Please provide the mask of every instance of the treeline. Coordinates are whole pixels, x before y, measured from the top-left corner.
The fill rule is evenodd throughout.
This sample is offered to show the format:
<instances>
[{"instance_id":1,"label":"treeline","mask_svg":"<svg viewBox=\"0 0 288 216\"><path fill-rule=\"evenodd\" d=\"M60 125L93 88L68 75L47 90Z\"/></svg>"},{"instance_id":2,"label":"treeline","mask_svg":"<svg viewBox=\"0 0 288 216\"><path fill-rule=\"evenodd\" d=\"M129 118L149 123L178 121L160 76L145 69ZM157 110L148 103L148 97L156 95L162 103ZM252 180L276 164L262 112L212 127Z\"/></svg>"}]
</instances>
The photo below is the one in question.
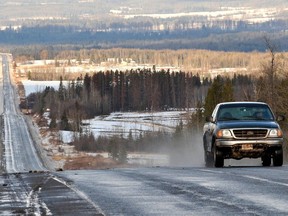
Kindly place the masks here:
<instances>
[{"instance_id":1,"label":"treeline","mask_svg":"<svg viewBox=\"0 0 288 216\"><path fill-rule=\"evenodd\" d=\"M120 71L113 71L99 72L92 75L87 74L83 77L81 76L70 82L66 88L61 78L60 82L59 91L51 88L46 88L44 92L28 97L29 101L37 99L34 108L34 112L42 113L49 107L51 115L58 119L65 113L69 118L77 113L81 113L82 118L90 118L99 115L108 114L117 111L155 111L173 109L184 109L192 107L200 100L203 100L203 96L205 95L210 81L208 79L202 80L199 75L193 75L192 73L178 72L172 72L163 70L159 72L153 71L150 69L138 69L140 70Z\"/></svg>"},{"instance_id":2,"label":"treeline","mask_svg":"<svg viewBox=\"0 0 288 216\"><path fill-rule=\"evenodd\" d=\"M48 55L57 59L88 59L92 62L98 64L105 61L109 58L115 59L120 63L122 59L131 59L138 64L149 64L179 67L185 68L186 73L188 68L199 69L226 68L236 68L240 67L254 68L258 68L263 60L267 59L267 54L256 52L249 53L235 52L227 52L204 50L193 50L186 49L176 50L162 49L164 50L138 49L127 49L116 48L112 49L82 49L78 51L72 50L59 51L53 55L53 50L49 49L45 49L41 50L38 55L38 59L41 59L41 51L46 50Z\"/></svg>"},{"instance_id":3,"label":"treeline","mask_svg":"<svg viewBox=\"0 0 288 216\"><path fill-rule=\"evenodd\" d=\"M241 51L246 52L255 51L264 51L263 47L263 36L266 35L275 39L281 50L288 50L287 37L283 29L277 29L279 25L282 27L288 24L279 21L280 23L271 21L262 27L258 24L253 27L244 25L241 25L236 29L231 30L223 29L223 25L228 25L230 22L213 25L212 27L204 25L200 28L194 29L181 29L169 30L169 25L167 30L138 30L133 28L127 30L123 23L113 24L112 27L101 31L97 28L93 29L76 27L71 25L65 26L57 25L35 26L30 27L24 26L20 29L14 30L9 28L0 32L0 43L4 46L9 46L11 50L15 45L20 46L36 45L59 46L57 47L69 46L73 49L90 48L106 49L115 47L122 48L159 49L200 49L230 51ZM125 29L116 31L120 25ZM244 26L240 30L240 26ZM233 27L233 22L230 23ZM271 29L275 30L272 33ZM181 23L179 26L183 26Z\"/></svg>"},{"instance_id":4,"label":"treeline","mask_svg":"<svg viewBox=\"0 0 288 216\"><path fill-rule=\"evenodd\" d=\"M92 65L99 65L104 62L107 63L107 67L114 64L120 64L122 60L127 62L131 61L135 61L135 66L140 65L154 65L158 67L162 67L169 66L179 68L186 72L198 73L203 75L210 70L220 68L237 68L246 70L247 73L256 75L260 70L263 64L269 60L269 53L251 52L252 53L235 52L227 52L203 50L190 50L186 49L180 50L168 50L126 49L121 49L117 48L111 49L98 49L62 50L58 50L51 47L36 47L32 46L28 48L18 47L13 55L15 60L18 64L32 60L42 60L53 59L57 62L61 62L57 60L65 60L66 65L46 65L46 68L40 67L32 67L28 69L31 71L32 78L37 80L36 74L46 73L55 71L54 77L58 76L59 81L59 72L56 72L61 67L69 66L69 60L75 59L80 63L85 61ZM283 52L277 61L284 67L287 67L287 53ZM62 74L63 78L68 74ZM112 58L112 61L107 61Z\"/></svg>"},{"instance_id":5,"label":"treeline","mask_svg":"<svg viewBox=\"0 0 288 216\"><path fill-rule=\"evenodd\" d=\"M205 100L208 90L213 80L207 78L203 79L197 74L182 72L172 72L163 70L159 72L153 71L149 69L140 70L99 72L92 75L87 74L83 77L81 76L69 83L67 87L63 85L62 78L60 82L59 91L48 87L42 92L33 94L28 97L29 101L34 103L33 111L41 114L49 108L52 121L50 127L57 127L61 129L78 131L82 120L86 118L92 118L97 115L103 115L118 111L156 111L176 109L182 110L196 107ZM248 100L253 88L253 77L245 75L236 75L232 78L227 78L234 86L235 90L231 90L232 94L239 100ZM60 125L55 124L58 120L62 120ZM71 121L75 125L70 125Z\"/></svg>"}]
</instances>

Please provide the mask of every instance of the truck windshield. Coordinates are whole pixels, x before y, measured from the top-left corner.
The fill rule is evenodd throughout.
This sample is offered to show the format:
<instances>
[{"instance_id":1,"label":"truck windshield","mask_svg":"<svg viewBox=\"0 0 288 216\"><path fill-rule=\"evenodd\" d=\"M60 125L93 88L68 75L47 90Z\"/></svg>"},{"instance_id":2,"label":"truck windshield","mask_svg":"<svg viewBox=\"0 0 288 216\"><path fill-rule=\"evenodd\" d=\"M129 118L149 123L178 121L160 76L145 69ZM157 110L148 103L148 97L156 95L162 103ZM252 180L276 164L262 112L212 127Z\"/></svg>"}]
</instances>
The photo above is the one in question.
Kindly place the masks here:
<instances>
[{"instance_id":1,"label":"truck windshield","mask_svg":"<svg viewBox=\"0 0 288 216\"><path fill-rule=\"evenodd\" d=\"M224 104L219 107L219 110L216 118L217 118L218 121L222 121L241 120L264 120L269 121L274 120L274 117L268 105L262 104L244 104L240 103L242 104Z\"/></svg>"}]
</instances>

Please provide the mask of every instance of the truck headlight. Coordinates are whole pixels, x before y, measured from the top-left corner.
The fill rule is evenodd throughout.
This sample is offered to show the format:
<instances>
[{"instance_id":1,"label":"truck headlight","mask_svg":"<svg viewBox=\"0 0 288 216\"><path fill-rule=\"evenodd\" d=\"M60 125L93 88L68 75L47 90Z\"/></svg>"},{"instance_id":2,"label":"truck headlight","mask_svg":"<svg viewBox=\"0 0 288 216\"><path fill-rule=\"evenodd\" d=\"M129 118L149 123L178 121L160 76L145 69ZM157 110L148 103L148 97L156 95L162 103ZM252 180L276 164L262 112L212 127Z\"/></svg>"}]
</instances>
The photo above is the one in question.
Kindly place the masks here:
<instances>
[{"instance_id":1,"label":"truck headlight","mask_svg":"<svg viewBox=\"0 0 288 216\"><path fill-rule=\"evenodd\" d=\"M268 136L271 137L282 137L283 135L282 131L279 129L271 129Z\"/></svg>"},{"instance_id":2,"label":"truck headlight","mask_svg":"<svg viewBox=\"0 0 288 216\"><path fill-rule=\"evenodd\" d=\"M216 135L217 138L232 138L232 134L231 134L230 130L226 129L222 129L218 131Z\"/></svg>"}]
</instances>

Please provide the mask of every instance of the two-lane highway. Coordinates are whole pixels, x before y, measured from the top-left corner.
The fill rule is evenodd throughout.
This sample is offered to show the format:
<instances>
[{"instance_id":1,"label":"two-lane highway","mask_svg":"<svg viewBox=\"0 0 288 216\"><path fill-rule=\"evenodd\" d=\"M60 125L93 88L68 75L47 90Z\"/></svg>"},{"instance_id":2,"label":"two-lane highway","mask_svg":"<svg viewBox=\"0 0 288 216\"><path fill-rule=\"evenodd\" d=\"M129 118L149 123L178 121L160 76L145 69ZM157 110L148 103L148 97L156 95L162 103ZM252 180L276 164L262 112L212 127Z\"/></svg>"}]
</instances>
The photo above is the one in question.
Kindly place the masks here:
<instances>
[{"instance_id":1,"label":"two-lane highway","mask_svg":"<svg viewBox=\"0 0 288 216\"><path fill-rule=\"evenodd\" d=\"M11 60L8 59L12 57L9 55L2 55L2 67L3 79L4 111L2 115L3 120L4 124L4 135L3 139L5 147L5 152L6 172L10 173L21 172L26 172L30 170L35 170L42 171L46 170L42 164L38 156L32 140L28 129L23 116L17 112L18 105L15 100L16 96L15 89L11 83L10 76L10 66Z\"/></svg>"}]
</instances>

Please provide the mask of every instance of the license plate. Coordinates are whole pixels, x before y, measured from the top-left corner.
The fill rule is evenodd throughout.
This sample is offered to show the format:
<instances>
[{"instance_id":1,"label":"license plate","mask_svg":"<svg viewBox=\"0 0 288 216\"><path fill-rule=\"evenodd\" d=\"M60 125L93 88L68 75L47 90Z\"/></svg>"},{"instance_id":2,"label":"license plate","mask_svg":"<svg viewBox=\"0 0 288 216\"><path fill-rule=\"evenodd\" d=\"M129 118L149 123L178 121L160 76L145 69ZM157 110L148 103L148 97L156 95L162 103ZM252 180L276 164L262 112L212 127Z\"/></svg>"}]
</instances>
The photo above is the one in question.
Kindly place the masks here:
<instances>
[{"instance_id":1,"label":"license plate","mask_svg":"<svg viewBox=\"0 0 288 216\"><path fill-rule=\"evenodd\" d=\"M240 149L245 150L253 150L253 144L242 144L242 148Z\"/></svg>"}]
</instances>

